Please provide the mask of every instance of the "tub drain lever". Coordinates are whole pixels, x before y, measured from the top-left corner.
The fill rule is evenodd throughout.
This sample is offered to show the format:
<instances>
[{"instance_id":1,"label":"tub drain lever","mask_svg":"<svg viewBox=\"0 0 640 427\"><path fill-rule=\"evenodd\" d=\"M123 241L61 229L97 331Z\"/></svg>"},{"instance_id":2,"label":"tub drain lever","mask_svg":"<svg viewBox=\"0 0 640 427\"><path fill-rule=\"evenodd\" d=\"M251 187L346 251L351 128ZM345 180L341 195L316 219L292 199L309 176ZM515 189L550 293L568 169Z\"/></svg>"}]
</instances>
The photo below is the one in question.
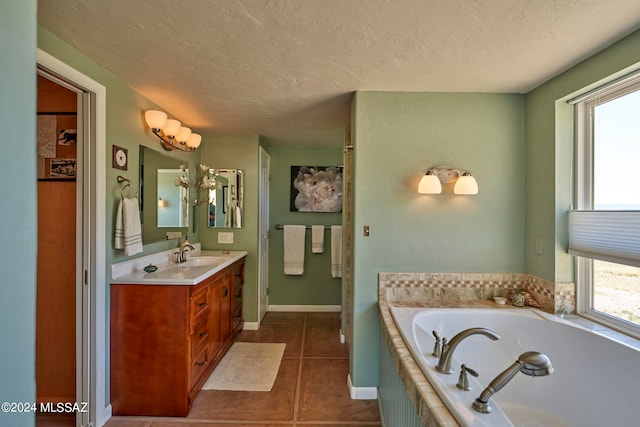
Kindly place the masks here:
<instances>
[{"instance_id":1,"label":"tub drain lever","mask_svg":"<svg viewBox=\"0 0 640 427\"><path fill-rule=\"evenodd\" d=\"M477 378L479 374L474 370L468 367L464 364L462 364L460 370L459 378L458 380L457 387L462 390L467 391L471 390L471 386L469 384L468 378L468 374L469 374Z\"/></svg>"}]
</instances>

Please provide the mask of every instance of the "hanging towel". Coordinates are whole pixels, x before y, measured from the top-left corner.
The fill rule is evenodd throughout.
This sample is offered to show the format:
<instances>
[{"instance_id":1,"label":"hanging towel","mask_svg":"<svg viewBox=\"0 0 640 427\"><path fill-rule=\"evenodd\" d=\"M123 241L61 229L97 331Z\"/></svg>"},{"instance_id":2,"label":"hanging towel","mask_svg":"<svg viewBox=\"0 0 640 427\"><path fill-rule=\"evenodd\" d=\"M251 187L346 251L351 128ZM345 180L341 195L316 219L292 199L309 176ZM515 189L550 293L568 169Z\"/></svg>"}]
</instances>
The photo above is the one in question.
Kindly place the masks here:
<instances>
[{"instance_id":1,"label":"hanging towel","mask_svg":"<svg viewBox=\"0 0 640 427\"><path fill-rule=\"evenodd\" d=\"M137 198L122 198L119 204L116 217L115 234L115 249L124 249L125 255L130 256L142 252L143 248L141 233L141 227L139 207Z\"/></svg>"},{"instance_id":2,"label":"hanging towel","mask_svg":"<svg viewBox=\"0 0 640 427\"><path fill-rule=\"evenodd\" d=\"M302 225L284 225L284 275L302 275L304 271L305 237L306 231L306 226Z\"/></svg>"},{"instance_id":3,"label":"hanging towel","mask_svg":"<svg viewBox=\"0 0 640 427\"><path fill-rule=\"evenodd\" d=\"M312 253L324 253L324 225L312 225Z\"/></svg>"},{"instance_id":4,"label":"hanging towel","mask_svg":"<svg viewBox=\"0 0 640 427\"><path fill-rule=\"evenodd\" d=\"M242 227L242 223L241 208L238 206L236 206L235 209L235 227L240 228Z\"/></svg>"},{"instance_id":5,"label":"hanging towel","mask_svg":"<svg viewBox=\"0 0 640 427\"><path fill-rule=\"evenodd\" d=\"M342 278L342 226L331 226L331 274L333 278Z\"/></svg>"}]
</instances>

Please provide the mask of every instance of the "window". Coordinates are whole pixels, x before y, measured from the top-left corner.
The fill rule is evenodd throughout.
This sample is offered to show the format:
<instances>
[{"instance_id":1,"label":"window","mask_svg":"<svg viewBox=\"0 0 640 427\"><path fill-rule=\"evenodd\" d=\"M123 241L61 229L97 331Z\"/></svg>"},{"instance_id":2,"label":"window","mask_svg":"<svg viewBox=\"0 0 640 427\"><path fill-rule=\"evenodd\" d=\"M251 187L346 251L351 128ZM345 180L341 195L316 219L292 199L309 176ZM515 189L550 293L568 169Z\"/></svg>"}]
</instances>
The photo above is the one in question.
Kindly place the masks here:
<instances>
[{"instance_id":1,"label":"window","mask_svg":"<svg viewBox=\"0 0 640 427\"><path fill-rule=\"evenodd\" d=\"M591 93L574 102L576 117L576 211L570 212L569 252L577 256L577 272L576 276L579 313L640 338L640 76L637 72L635 76L625 78Z\"/></svg>"}]
</instances>

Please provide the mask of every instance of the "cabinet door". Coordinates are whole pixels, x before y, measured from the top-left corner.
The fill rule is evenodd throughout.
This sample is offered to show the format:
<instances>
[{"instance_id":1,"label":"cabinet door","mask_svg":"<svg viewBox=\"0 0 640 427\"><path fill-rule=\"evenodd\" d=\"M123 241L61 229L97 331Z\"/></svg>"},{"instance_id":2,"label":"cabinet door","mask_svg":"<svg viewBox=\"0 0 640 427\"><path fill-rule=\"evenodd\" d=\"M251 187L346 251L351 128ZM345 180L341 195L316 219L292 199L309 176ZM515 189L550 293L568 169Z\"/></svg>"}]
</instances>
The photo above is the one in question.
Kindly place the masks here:
<instances>
[{"instance_id":1,"label":"cabinet door","mask_svg":"<svg viewBox=\"0 0 640 427\"><path fill-rule=\"evenodd\" d=\"M210 349L210 353L214 358L222 348L224 339L221 330L221 310L222 288L220 281L212 283L210 291L210 299L209 330L208 330L210 339L209 343Z\"/></svg>"},{"instance_id":2,"label":"cabinet door","mask_svg":"<svg viewBox=\"0 0 640 427\"><path fill-rule=\"evenodd\" d=\"M220 316L220 325L222 340L225 341L230 335L232 328L232 300L231 277L227 276L221 285Z\"/></svg>"}]
</instances>

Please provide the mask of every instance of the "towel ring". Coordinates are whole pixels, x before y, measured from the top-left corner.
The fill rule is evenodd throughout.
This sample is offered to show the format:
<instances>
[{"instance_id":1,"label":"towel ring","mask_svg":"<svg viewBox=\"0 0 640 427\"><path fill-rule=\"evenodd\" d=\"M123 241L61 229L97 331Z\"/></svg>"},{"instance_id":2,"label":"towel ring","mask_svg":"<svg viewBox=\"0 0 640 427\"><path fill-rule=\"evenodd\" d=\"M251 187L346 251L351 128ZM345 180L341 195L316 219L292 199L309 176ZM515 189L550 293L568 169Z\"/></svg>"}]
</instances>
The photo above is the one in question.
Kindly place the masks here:
<instances>
[{"instance_id":1,"label":"towel ring","mask_svg":"<svg viewBox=\"0 0 640 427\"><path fill-rule=\"evenodd\" d=\"M125 194L124 194L128 187L129 188L133 188L130 180L120 175L118 176L117 177L117 182L121 184L125 183L124 187L121 190L121 198L125 198Z\"/></svg>"}]
</instances>

